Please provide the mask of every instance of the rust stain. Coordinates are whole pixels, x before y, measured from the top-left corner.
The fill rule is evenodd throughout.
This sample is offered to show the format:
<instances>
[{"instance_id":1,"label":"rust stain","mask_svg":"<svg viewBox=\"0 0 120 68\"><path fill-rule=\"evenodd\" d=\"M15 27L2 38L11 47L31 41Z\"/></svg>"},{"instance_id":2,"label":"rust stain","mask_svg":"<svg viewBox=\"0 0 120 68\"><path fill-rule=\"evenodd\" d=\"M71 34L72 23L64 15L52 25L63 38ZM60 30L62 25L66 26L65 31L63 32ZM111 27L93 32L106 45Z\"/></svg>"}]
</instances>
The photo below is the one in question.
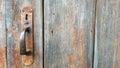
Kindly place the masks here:
<instances>
[{"instance_id":1,"label":"rust stain","mask_svg":"<svg viewBox=\"0 0 120 68\"><path fill-rule=\"evenodd\" d=\"M77 36L78 32L76 27L74 27L73 34L73 46L76 46L77 44Z\"/></svg>"},{"instance_id":2,"label":"rust stain","mask_svg":"<svg viewBox=\"0 0 120 68\"><path fill-rule=\"evenodd\" d=\"M0 68L5 68L5 55L4 57L5 52L5 48L1 47L0 48L1 52L0 50Z\"/></svg>"},{"instance_id":3,"label":"rust stain","mask_svg":"<svg viewBox=\"0 0 120 68\"><path fill-rule=\"evenodd\" d=\"M24 7L22 11L22 12L26 12L26 11L30 13L32 13L32 8L31 10L30 6L26 6L28 7Z\"/></svg>"},{"instance_id":4,"label":"rust stain","mask_svg":"<svg viewBox=\"0 0 120 68\"><path fill-rule=\"evenodd\" d=\"M26 40L26 48L28 51L33 49L32 43L33 44L32 36L32 32L28 34L27 33Z\"/></svg>"},{"instance_id":5,"label":"rust stain","mask_svg":"<svg viewBox=\"0 0 120 68\"><path fill-rule=\"evenodd\" d=\"M13 63L13 68L19 68L19 63L20 65L19 59L20 61L19 56L19 50L16 48L14 48L13 51L13 61L12 59Z\"/></svg>"},{"instance_id":6,"label":"rust stain","mask_svg":"<svg viewBox=\"0 0 120 68\"><path fill-rule=\"evenodd\" d=\"M33 56L30 56L22 55L22 63L26 66L31 66L33 63Z\"/></svg>"},{"instance_id":7,"label":"rust stain","mask_svg":"<svg viewBox=\"0 0 120 68\"><path fill-rule=\"evenodd\" d=\"M80 68L86 68L83 66L85 66L84 62L85 64L85 51L84 48L85 50L84 46L85 48L84 43L85 32L84 25L85 24L81 23L82 29L81 27L80 40Z\"/></svg>"},{"instance_id":8,"label":"rust stain","mask_svg":"<svg viewBox=\"0 0 120 68\"><path fill-rule=\"evenodd\" d=\"M77 58L76 57L75 55L70 55L69 58L69 62L71 63L75 62Z\"/></svg>"},{"instance_id":9,"label":"rust stain","mask_svg":"<svg viewBox=\"0 0 120 68\"><path fill-rule=\"evenodd\" d=\"M20 63L19 50L18 46L19 44L19 39L18 41L19 37L19 33L18 35L19 32L15 29L17 29L17 24L15 20L15 16L16 18L17 20L17 17L15 15L16 13L15 14L16 10L15 12L16 8L14 11L14 16L13 14L14 17L13 18L12 31L12 36L14 40L14 43L12 51L13 53L12 60L12 64L13 68L19 68L20 67ZM8 29L6 29L6 31L7 33Z\"/></svg>"}]
</instances>

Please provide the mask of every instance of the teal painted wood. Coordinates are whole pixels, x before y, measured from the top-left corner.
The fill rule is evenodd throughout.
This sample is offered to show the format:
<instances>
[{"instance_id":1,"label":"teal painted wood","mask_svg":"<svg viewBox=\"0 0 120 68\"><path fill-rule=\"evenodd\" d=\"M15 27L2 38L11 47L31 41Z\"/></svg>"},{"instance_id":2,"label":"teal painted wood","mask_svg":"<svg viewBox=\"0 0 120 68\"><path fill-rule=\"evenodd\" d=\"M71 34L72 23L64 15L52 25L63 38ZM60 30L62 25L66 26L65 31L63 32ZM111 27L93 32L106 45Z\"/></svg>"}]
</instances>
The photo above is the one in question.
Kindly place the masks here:
<instances>
[{"instance_id":1,"label":"teal painted wood","mask_svg":"<svg viewBox=\"0 0 120 68\"><path fill-rule=\"evenodd\" d=\"M33 68L43 68L43 14L42 10L43 12L42 8L43 10L42 6L43 8L42 4L43 2L42 1L44 0L32 0L32 4L34 12L34 52L35 50L34 55L35 53L34 57L34 61L35 61L33 65Z\"/></svg>"},{"instance_id":2,"label":"teal painted wood","mask_svg":"<svg viewBox=\"0 0 120 68\"><path fill-rule=\"evenodd\" d=\"M0 68L6 68L6 52L7 54L6 49L6 35L5 22L5 0L0 0Z\"/></svg>"},{"instance_id":3,"label":"teal painted wood","mask_svg":"<svg viewBox=\"0 0 120 68\"><path fill-rule=\"evenodd\" d=\"M6 21L7 37L7 68L41 68L43 67L42 64L43 66L42 61L43 63L42 59L43 57L42 48L43 48L42 45L43 44L42 41L42 0L33 0L35 1L29 0L6 0ZM34 27L34 62L32 66L29 66L27 67L23 65L21 60L21 56L19 52L20 48L18 47L20 47L19 42L20 44L20 34L21 30L19 29L21 29L20 20L20 13L22 8L26 6L31 6L33 9L34 19L33 17Z\"/></svg>"},{"instance_id":4,"label":"teal painted wood","mask_svg":"<svg viewBox=\"0 0 120 68\"><path fill-rule=\"evenodd\" d=\"M97 11L96 18L97 16L96 23L95 38L95 51L94 64L94 68L120 68L120 0L97 0Z\"/></svg>"},{"instance_id":5,"label":"teal painted wood","mask_svg":"<svg viewBox=\"0 0 120 68\"><path fill-rule=\"evenodd\" d=\"M44 67L47 68L92 68L93 60L92 62L93 54L93 49L94 31L95 11L95 5L96 1L94 0L44 0L44 28L45 36L44 34L45 39L44 44Z\"/></svg>"},{"instance_id":6,"label":"teal painted wood","mask_svg":"<svg viewBox=\"0 0 120 68\"><path fill-rule=\"evenodd\" d=\"M7 68L20 68L21 65L20 61L19 46L19 41L20 27L20 14L19 5L19 1L17 0L6 0L6 9L5 7L6 13L6 23L7 37Z\"/></svg>"}]
</instances>

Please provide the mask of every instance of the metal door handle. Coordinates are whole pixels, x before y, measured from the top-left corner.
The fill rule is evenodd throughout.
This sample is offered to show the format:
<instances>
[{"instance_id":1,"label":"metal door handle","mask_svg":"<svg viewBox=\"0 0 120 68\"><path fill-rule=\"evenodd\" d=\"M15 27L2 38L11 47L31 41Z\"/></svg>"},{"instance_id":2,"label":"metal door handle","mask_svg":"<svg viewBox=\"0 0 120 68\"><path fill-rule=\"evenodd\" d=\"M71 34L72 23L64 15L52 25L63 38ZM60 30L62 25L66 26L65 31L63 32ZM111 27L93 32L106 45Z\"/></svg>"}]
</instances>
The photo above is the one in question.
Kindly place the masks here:
<instances>
[{"instance_id":1,"label":"metal door handle","mask_svg":"<svg viewBox=\"0 0 120 68\"><path fill-rule=\"evenodd\" d=\"M29 34L31 32L31 28L29 27L28 27L23 31L22 32L20 36L20 54L23 55L31 55L31 51L29 50L28 52L26 49L26 40L25 39L28 33Z\"/></svg>"},{"instance_id":2,"label":"metal door handle","mask_svg":"<svg viewBox=\"0 0 120 68\"><path fill-rule=\"evenodd\" d=\"M33 49L34 51L33 47L34 49L33 40L34 42L33 37L33 32L34 34L33 29L33 22L32 18L33 20L32 12L32 8L28 6L26 7L24 7L21 11L21 32L22 30L20 37L20 54L22 57L22 63L27 66L32 65L33 61L33 58L34 52Z\"/></svg>"}]
</instances>

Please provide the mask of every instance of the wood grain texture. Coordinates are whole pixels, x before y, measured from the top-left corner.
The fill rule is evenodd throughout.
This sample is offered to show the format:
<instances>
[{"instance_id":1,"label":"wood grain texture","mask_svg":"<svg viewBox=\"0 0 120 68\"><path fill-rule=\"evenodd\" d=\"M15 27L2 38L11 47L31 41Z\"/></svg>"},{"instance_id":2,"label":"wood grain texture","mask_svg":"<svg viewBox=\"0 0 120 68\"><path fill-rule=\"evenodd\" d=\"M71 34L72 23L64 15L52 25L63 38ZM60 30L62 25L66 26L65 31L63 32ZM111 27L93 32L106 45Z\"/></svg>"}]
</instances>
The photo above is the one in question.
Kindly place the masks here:
<instances>
[{"instance_id":1,"label":"wood grain texture","mask_svg":"<svg viewBox=\"0 0 120 68\"><path fill-rule=\"evenodd\" d=\"M20 12L19 8L19 4L18 0L6 0L6 9L5 7L6 13L6 23L7 37L7 68L20 68L21 65L20 60L19 45L19 40L20 26L20 15L19 17Z\"/></svg>"},{"instance_id":2,"label":"wood grain texture","mask_svg":"<svg viewBox=\"0 0 120 68\"><path fill-rule=\"evenodd\" d=\"M94 31L95 12L95 0L44 0L44 26L45 38L44 44L45 42L44 49L44 67L47 68L92 68L93 47Z\"/></svg>"},{"instance_id":3,"label":"wood grain texture","mask_svg":"<svg viewBox=\"0 0 120 68\"><path fill-rule=\"evenodd\" d=\"M34 46L35 44L34 49L34 61L35 61L33 65L34 67L32 68L43 68L43 15L45 15L41 13L43 13L42 10L43 12L42 8L43 10L42 6L43 8L42 1L44 0L34 0L32 6L33 4L34 16Z\"/></svg>"},{"instance_id":4,"label":"wood grain texture","mask_svg":"<svg viewBox=\"0 0 120 68\"><path fill-rule=\"evenodd\" d=\"M0 0L0 68L6 68L6 35L5 22L5 0Z\"/></svg>"},{"instance_id":5,"label":"wood grain texture","mask_svg":"<svg viewBox=\"0 0 120 68\"><path fill-rule=\"evenodd\" d=\"M97 16L96 23L95 38L95 53L94 64L94 68L120 68L120 0L97 0L97 11L96 18Z\"/></svg>"},{"instance_id":6,"label":"wood grain texture","mask_svg":"<svg viewBox=\"0 0 120 68\"><path fill-rule=\"evenodd\" d=\"M42 52L42 47L43 49L42 44L42 0L33 0L35 1L29 0L6 0L6 21L7 37L7 68L42 68L42 57L43 59L42 55L43 57ZM24 7L27 6L31 6L33 9L34 14L33 12L34 18L33 17L34 26L34 61L33 65L28 67L23 65L21 60L21 56L19 50L20 50L19 46L20 48L20 34L21 30L20 19L21 9Z\"/></svg>"}]
</instances>

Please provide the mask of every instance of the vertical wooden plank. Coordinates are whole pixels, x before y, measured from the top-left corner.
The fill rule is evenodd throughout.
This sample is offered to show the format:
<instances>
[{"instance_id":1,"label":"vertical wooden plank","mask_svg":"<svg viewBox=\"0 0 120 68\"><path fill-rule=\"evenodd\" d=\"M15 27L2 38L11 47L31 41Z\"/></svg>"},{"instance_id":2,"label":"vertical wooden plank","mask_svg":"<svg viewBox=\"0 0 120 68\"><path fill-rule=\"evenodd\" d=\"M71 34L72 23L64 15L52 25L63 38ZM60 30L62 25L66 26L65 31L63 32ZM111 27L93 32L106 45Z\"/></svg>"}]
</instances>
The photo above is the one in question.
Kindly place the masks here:
<instances>
[{"instance_id":1,"label":"vertical wooden plank","mask_svg":"<svg viewBox=\"0 0 120 68\"><path fill-rule=\"evenodd\" d=\"M33 68L43 68L43 15L45 15L41 13L43 13L42 10L43 12L42 8L43 10L43 4L42 6L43 0L34 0L32 6L33 6L34 14L34 61L35 61L33 65Z\"/></svg>"},{"instance_id":2,"label":"vertical wooden plank","mask_svg":"<svg viewBox=\"0 0 120 68\"><path fill-rule=\"evenodd\" d=\"M94 64L94 68L120 68L120 27L119 29L120 25L120 0L97 0L97 13L96 18L97 16L96 23L95 38L95 55Z\"/></svg>"},{"instance_id":3,"label":"vertical wooden plank","mask_svg":"<svg viewBox=\"0 0 120 68\"><path fill-rule=\"evenodd\" d=\"M6 20L7 28L6 26L7 32L7 48L8 46L7 51L7 67L10 68L42 68L42 57L43 59L42 51L42 47L43 49L42 44L42 0L33 0L35 1L29 0L6 0ZM33 8L33 12L34 18L33 16L34 28L34 62L32 66L28 66L28 67L23 65L21 60L21 56L19 52L20 48L19 49L20 45L19 46L20 42L20 34L21 30L20 19L21 9L25 6L31 6Z\"/></svg>"},{"instance_id":4,"label":"vertical wooden plank","mask_svg":"<svg viewBox=\"0 0 120 68\"><path fill-rule=\"evenodd\" d=\"M7 37L7 68L20 68L21 64L20 66L20 61L19 46L19 40L20 26L20 15L19 17L20 12L19 8L19 4L18 0L6 0L6 23Z\"/></svg>"},{"instance_id":5,"label":"vertical wooden plank","mask_svg":"<svg viewBox=\"0 0 120 68\"><path fill-rule=\"evenodd\" d=\"M95 0L44 0L44 25L45 39L44 44L45 42L44 49L44 67L47 68L92 68L93 47L94 31L95 10Z\"/></svg>"},{"instance_id":6,"label":"vertical wooden plank","mask_svg":"<svg viewBox=\"0 0 120 68\"><path fill-rule=\"evenodd\" d=\"M0 0L0 68L6 68L6 36L5 23L5 0Z\"/></svg>"}]
</instances>

